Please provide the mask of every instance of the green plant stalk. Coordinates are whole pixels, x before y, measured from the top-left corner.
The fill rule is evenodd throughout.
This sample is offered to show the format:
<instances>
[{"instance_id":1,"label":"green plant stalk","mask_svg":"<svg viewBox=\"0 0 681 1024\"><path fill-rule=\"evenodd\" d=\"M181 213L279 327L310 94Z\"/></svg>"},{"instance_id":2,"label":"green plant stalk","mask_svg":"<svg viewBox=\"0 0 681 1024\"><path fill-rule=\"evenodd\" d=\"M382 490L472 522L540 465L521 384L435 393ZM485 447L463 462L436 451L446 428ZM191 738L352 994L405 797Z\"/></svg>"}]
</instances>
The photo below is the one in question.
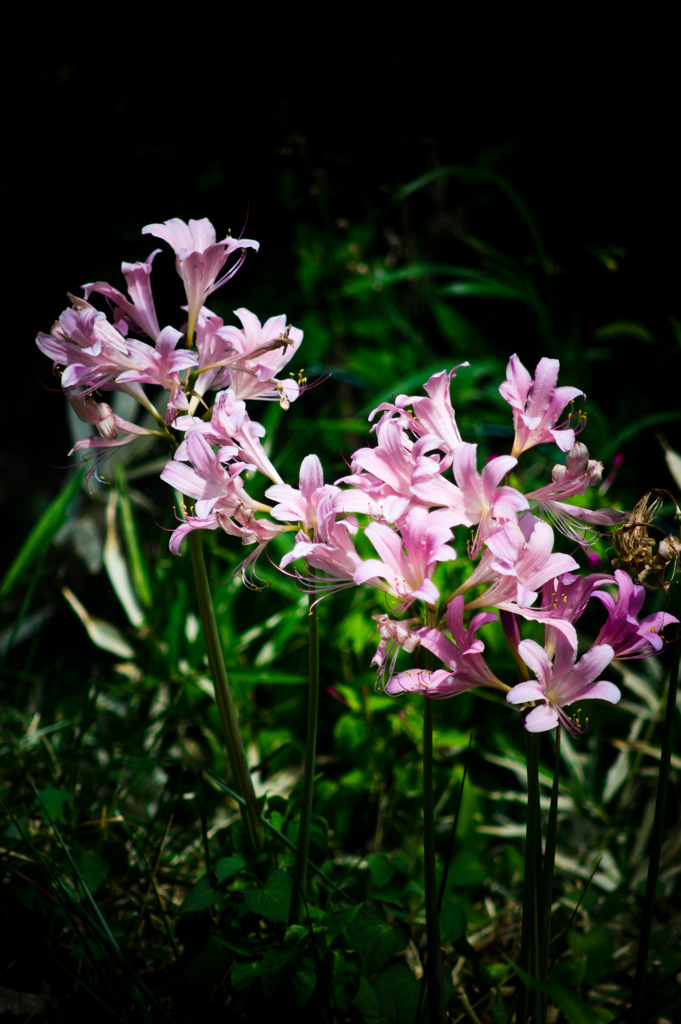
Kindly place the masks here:
<instances>
[{"instance_id":1,"label":"green plant stalk","mask_svg":"<svg viewBox=\"0 0 681 1024\"><path fill-rule=\"evenodd\" d=\"M427 696L424 700L423 725L423 784L424 862L425 876L427 951L426 970L428 993L429 1024L446 1024L447 1016L442 968L439 917L439 903L436 870L433 769L433 715L432 702ZM425 661L426 670L432 668L433 654L427 650ZM435 615L429 607L427 615L428 626Z\"/></svg>"},{"instance_id":2,"label":"green plant stalk","mask_svg":"<svg viewBox=\"0 0 681 1024\"><path fill-rule=\"evenodd\" d=\"M246 831L249 852L254 857L261 853L264 847L264 829L250 774L235 707L224 662L206 568L201 531L191 531L188 538L200 617L210 672L213 681L226 749L231 770L244 801L241 811Z\"/></svg>"},{"instance_id":3,"label":"green plant stalk","mask_svg":"<svg viewBox=\"0 0 681 1024\"><path fill-rule=\"evenodd\" d=\"M540 917L541 928L539 950L539 964L538 979L542 985L548 981L549 969L549 954L551 927L551 911L557 835L557 816L560 770L560 745L561 725L556 728L555 752L553 781L550 806L541 876ZM546 1019L547 1003L546 994L542 992L542 1019Z\"/></svg>"},{"instance_id":4,"label":"green plant stalk","mask_svg":"<svg viewBox=\"0 0 681 1024\"><path fill-rule=\"evenodd\" d=\"M637 958L629 1019L632 1024L639 1024L643 1019L643 999L649 947L664 831L664 825L673 741L681 654L680 642L677 638L674 649L666 700L666 707L654 820L651 841L648 871L643 913L639 934Z\"/></svg>"},{"instance_id":5,"label":"green plant stalk","mask_svg":"<svg viewBox=\"0 0 681 1024\"><path fill-rule=\"evenodd\" d=\"M150 609L153 603L152 590L137 531L130 498L126 488L125 478L122 471L118 469L116 477L119 499L120 522L126 548L132 578L137 596L146 610Z\"/></svg>"},{"instance_id":6,"label":"green plant stalk","mask_svg":"<svg viewBox=\"0 0 681 1024\"><path fill-rule=\"evenodd\" d=\"M539 797L539 735L525 732L528 794L524 885L519 966L535 980L539 982L541 901L542 891L541 836L541 821ZM542 1021L541 993L537 987L530 991L520 978L518 984L518 1005L516 1017L517 1024L525 1024L530 1019L536 1024Z\"/></svg>"},{"instance_id":7,"label":"green plant stalk","mask_svg":"<svg viewBox=\"0 0 681 1024\"><path fill-rule=\"evenodd\" d=\"M316 761L316 741L317 735L320 679L319 674L319 640L318 617L316 603L317 596L314 588L309 595L308 625L309 629L308 636L309 656L306 749L301 809L289 917L289 925L302 923L304 917L310 835ZM315 571L312 567L309 572L314 576Z\"/></svg>"}]
</instances>

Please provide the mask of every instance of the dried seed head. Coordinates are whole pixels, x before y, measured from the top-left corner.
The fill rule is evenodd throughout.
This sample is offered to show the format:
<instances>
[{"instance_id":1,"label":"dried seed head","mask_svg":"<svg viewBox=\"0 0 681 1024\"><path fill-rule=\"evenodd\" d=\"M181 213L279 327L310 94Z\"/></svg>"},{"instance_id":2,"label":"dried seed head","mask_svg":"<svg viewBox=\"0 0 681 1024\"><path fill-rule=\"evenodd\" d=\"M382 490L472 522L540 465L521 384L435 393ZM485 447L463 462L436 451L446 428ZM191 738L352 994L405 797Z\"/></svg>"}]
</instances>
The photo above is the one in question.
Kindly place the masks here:
<instances>
[{"instance_id":1,"label":"dried seed head","mask_svg":"<svg viewBox=\"0 0 681 1024\"><path fill-rule=\"evenodd\" d=\"M613 542L620 558L613 560L613 567L624 569L640 584L650 590L660 588L666 593L677 574L681 555L681 541L674 534L666 534L652 523L660 507L665 501L671 501L675 508L675 519L681 517L681 512L675 498L665 489L653 489L644 495L614 533ZM658 540L651 536L650 530L662 535Z\"/></svg>"}]
</instances>

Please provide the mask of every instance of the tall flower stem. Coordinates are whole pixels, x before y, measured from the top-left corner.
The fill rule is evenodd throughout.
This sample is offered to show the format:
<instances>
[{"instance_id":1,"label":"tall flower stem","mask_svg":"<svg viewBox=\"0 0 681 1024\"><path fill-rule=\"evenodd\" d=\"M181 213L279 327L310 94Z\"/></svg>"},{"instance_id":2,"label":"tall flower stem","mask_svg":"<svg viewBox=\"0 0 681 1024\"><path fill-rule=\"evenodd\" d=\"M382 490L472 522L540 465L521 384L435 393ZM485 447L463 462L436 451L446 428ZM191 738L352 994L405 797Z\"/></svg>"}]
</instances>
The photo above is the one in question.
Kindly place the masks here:
<instances>
[{"instance_id":1,"label":"tall flower stem","mask_svg":"<svg viewBox=\"0 0 681 1024\"><path fill-rule=\"evenodd\" d=\"M195 530L189 534L188 539L200 617L210 672L213 682L226 750L231 770L237 784L237 788L244 801L241 811L245 827L249 852L254 857L263 851L264 843L264 829L251 778L237 716L224 661L205 563L201 531Z\"/></svg>"},{"instance_id":2,"label":"tall flower stem","mask_svg":"<svg viewBox=\"0 0 681 1024\"><path fill-rule=\"evenodd\" d=\"M423 810L424 832L424 854L426 909L427 950L426 971L428 991L429 1024L446 1024L446 1005L442 970L438 891L436 872L433 768L433 701L425 697L423 717ZM432 667L433 654L427 650L425 664L427 669ZM428 608L428 626L433 616Z\"/></svg>"},{"instance_id":3,"label":"tall flower stem","mask_svg":"<svg viewBox=\"0 0 681 1024\"><path fill-rule=\"evenodd\" d=\"M632 1005L628 1019L633 1024L638 1024L643 1018L643 999L650 939L664 832L664 824L673 741L681 656L681 641L676 639L666 699L666 709L652 834L643 915L640 927L636 967L632 997Z\"/></svg>"},{"instance_id":4,"label":"tall flower stem","mask_svg":"<svg viewBox=\"0 0 681 1024\"><path fill-rule=\"evenodd\" d=\"M540 979L540 934L542 888L541 821L539 795L539 734L525 732L526 746L527 784L528 791L524 887L519 966L539 983ZM541 995L538 988L529 989L519 978L518 987L518 1005L516 1017L518 1024L525 1024L530 1019L536 1024L540 1024L542 1017Z\"/></svg>"},{"instance_id":5,"label":"tall flower stem","mask_svg":"<svg viewBox=\"0 0 681 1024\"><path fill-rule=\"evenodd\" d=\"M308 694L306 748L301 810L289 918L289 924L302 923L304 913L311 821L313 802L319 698L319 640L318 619L315 590L311 590L309 597L308 626L309 663L308 668ZM314 576L315 572L314 568L310 567L310 574Z\"/></svg>"},{"instance_id":6,"label":"tall flower stem","mask_svg":"<svg viewBox=\"0 0 681 1024\"><path fill-rule=\"evenodd\" d=\"M560 747L561 725L557 725L556 734L553 781L541 877L541 886L539 907L540 935L538 963L538 980L544 985L548 980L552 898L557 836L557 817L560 771ZM542 992L542 1020L546 1019L547 1005L546 995Z\"/></svg>"}]
</instances>

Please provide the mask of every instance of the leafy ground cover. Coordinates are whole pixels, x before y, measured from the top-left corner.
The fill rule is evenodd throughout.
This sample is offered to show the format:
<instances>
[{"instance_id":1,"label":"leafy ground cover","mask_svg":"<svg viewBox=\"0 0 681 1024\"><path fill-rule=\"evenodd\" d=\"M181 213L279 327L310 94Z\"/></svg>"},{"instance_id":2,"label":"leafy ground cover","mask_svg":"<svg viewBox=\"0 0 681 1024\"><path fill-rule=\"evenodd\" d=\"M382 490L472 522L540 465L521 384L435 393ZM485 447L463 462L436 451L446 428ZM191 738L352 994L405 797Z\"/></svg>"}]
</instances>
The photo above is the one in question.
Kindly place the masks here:
<instances>
[{"instance_id":1,"label":"leafy ground cover","mask_svg":"<svg viewBox=\"0 0 681 1024\"><path fill-rule=\"evenodd\" d=\"M175 516L157 476L165 460L142 443L106 462L104 487L74 471L3 577L3 708L0 760L3 782L2 862L3 1011L66 1020L245 1020L274 1009L283 1021L413 1021L430 1019L425 993L426 899L422 817L423 699L376 692L374 600L355 587L319 602L321 698L308 891L302 923L288 924L303 775L308 659L308 600L263 557L254 591L234 576L244 551L211 535L205 547L221 643L268 837L267 853L251 859L225 751L196 607L190 562L167 551ZM376 212L334 230L303 220L295 243L307 377L330 377L285 412L276 404L262 417L287 480L315 445L330 481L348 472L343 460L366 439L366 415L381 402L415 392L431 374L468 358L472 368L457 378L456 422L490 454L512 436L498 391L507 358L527 336L527 363L540 354L561 358L561 379L587 391L590 417L584 437L594 457L604 461L608 501L630 509L651 485L678 491L676 387L643 394L617 355L623 338L661 344L661 363L678 367L679 345L672 323L661 343L647 325L614 318L586 336L574 327L566 294L526 205L507 182L479 169L451 167L411 183ZM594 710L587 734L561 740L556 871L551 907L550 979L544 993L548 1019L572 1022L630 1019L658 783L670 657L618 663L621 703ZM510 729L506 701L484 691L434 703L435 838L440 937L450 1019L503 1023L513 1020L526 878L527 756L522 728ZM641 1020L673 1021L678 1011L678 760L673 756ZM473 226L448 218L444 184L509 217L512 252L475 230L487 217L472 214ZM548 818L554 767L554 745L545 737L540 756L540 807ZM500 678L515 678L513 660L488 630L488 658ZM649 605L679 613L675 586ZM664 503L656 520L665 532L673 531L673 502ZM654 448L653 462L666 479L645 480L644 457ZM614 551L605 539L594 548L600 565L608 568ZM272 564L287 551L284 539L273 540ZM540 447L535 457L538 479L549 457Z\"/></svg>"}]
</instances>

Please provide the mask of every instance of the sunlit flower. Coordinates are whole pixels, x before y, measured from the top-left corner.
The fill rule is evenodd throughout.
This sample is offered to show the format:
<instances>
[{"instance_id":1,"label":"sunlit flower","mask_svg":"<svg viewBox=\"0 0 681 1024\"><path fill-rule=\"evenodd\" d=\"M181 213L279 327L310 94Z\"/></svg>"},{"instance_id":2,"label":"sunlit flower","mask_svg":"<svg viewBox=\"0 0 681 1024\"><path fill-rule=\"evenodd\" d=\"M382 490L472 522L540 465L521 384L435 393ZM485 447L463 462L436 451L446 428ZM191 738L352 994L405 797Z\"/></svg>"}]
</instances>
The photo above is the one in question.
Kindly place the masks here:
<instances>
[{"instance_id":1,"label":"sunlit flower","mask_svg":"<svg viewBox=\"0 0 681 1024\"><path fill-rule=\"evenodd\" d=\"M221 286L234 275L243 261L246 248L259 250L259 242L247 239L235 239L229 236L217 242L215 229L208 219L191 220L187 223L178 218L172 218L166 222L147 225L142 230L142 234L149 234L162 239L171 245L176 255L177 272L184 282L188 305L188 320L187 337L191 342L199 312L207 297ZM241 252L236 262L218 281L218 276L229 258L234 252Z\"/></svg>"},{"instance_id":2,"label":"sunlit flower","mask_svg":"<svg viewBox=\"0 0 681 1024\"><path fill-rule=\"evenodd\" d=\"M568 640L559 634L556 639L555 655L552 662L546 650L533 640L523 640L518 647L518 652L525 663L535 674L536 679L522 682L511 688L506 697L507 703L518 704L540 703L525 718L525 728L531 732L541 732L551 730L561 723L573 736L582 731L581 726L565 712L564 707L585 699L601 699L613 704L620 700L620 691L613 683L597 678L614 657L613 648L607 644L593 646L575 665L576 652Z\"/></svg>"}]
</instances>

